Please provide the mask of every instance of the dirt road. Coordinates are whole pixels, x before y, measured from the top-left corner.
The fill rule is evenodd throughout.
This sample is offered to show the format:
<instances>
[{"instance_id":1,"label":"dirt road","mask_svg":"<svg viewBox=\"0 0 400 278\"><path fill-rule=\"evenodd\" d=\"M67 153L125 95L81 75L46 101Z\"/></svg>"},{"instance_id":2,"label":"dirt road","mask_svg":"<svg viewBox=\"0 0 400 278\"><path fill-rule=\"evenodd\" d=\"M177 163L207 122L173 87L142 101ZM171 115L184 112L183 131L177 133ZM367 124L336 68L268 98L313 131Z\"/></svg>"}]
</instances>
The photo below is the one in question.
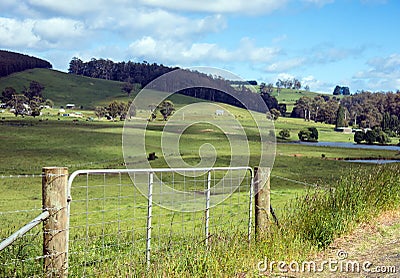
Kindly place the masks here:
<instances>
[{"instance_id":1,"label":"dirt road","mask_svg":"<svg viewBox=\"0 0 400 278\"><path fill-rule=\"evenodd\" d=\"M294 270L298 266L297 271L290 271L287 273L276 273L276 277L345 277L392 278L400 278L400 210L387 212L367 224L362 224L349 234L337 239L327 250L318 254L302 265L304 262L292 265ZM324 271L319 270L324 269Z\"/></svg>"}]
</instances>

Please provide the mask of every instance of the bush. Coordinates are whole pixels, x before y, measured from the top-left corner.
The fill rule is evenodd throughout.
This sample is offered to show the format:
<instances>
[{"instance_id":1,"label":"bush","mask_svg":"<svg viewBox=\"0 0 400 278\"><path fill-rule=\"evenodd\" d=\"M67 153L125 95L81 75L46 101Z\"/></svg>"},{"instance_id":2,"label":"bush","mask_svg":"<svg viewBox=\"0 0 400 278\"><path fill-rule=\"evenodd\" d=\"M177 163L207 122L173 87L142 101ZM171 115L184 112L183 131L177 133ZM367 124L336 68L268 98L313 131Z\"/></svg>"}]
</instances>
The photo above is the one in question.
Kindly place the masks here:
<instances>
[{"instance_id":1,"label":"bush","mask_svg":"<svg viewBox=\"0 0 400 278\"><path fill-rule=\"evenodd\" d=\"M310 127L307 129L300 130L300 133L299 131L298 136L301 141L316 142L318 141L318 130L314 127Z\"/></svg>"},{"instance_id":2,"label":"bush","mask_svg":"<svg viewBox=\"0 0 400 278\"><path fill-rule=\"evenodd\" d=\"M358 144L362 143L361 142L365 140L365 133L362 131L356 131L354 135L354 141Z\"/></svg>"},{"instance_id":3,"label":"bush","mask_svg":"<svg viewBox=\"0 0 400 278\"><path fill-rule=\"evenodd\" d=\"M356 132L354 136L354 140L355 142L360 143L356 141L356 139L359 140L360 142L364 140L367 142L367 144L373 144L374 142L377 142L381 144L387 144L390 143L391 141L389 137L388 134L386 134L384 131L382 131L382 129L378 127L375 127L373 130L368 130L364 135L363 139L360 141L361 138L362 138L361 136L361 134L359 134L359 132ZM356 138L357 135L357 138Z\"/></svg>"},{"instance_id":4,"label":"bush","mask_svg":"<svg viewBox=\"0 0 400 278\"><path fill-rule=\"evenodd\" d=\"M284 129L279 132L279 136L283 139L287 139L290 138L290 131L288 129Z\"/></svg>"}]
</instances>

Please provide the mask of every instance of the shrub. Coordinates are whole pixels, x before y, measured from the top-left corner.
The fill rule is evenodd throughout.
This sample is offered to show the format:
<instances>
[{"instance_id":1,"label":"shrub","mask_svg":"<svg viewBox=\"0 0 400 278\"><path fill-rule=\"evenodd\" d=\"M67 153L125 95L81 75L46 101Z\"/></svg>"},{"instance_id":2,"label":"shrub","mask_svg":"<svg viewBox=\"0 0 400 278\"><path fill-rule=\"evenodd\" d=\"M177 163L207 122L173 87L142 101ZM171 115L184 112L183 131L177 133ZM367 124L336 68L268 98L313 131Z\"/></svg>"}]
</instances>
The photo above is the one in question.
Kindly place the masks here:
<instances>
[{"instance_id":1,"label":"shrub","mask_svg":"<svg viewBox=\"0 0 400 278\"><path fill-rule=\"evenodd\" d=\"M283 139L287 139L290 138L290 131L288 129L284 129L279 132L279 136Z\"/></svg>"},{"instance_id":2,"label":"shrub","mask_svg":"<svg viewBox=\"0 0 400 278\"><path fill-rule=\"evenodd\" d=\"M307 129L300 130L300 133L299 131L298 136L301 141L316 142L318 141L318 130L314 127L310 127Z\"/></svg>"},{"instance_id":3,"label":"shrub","mask_svg":"<svg viewBox=\"0 0 400 278\"><path fill-rule=\"evenodd\" d=\"M354 141L358 144L362 143L361 142L365 140L365 133L362 131L356 131L354 135Z\"/></svg>"}]
</instances>

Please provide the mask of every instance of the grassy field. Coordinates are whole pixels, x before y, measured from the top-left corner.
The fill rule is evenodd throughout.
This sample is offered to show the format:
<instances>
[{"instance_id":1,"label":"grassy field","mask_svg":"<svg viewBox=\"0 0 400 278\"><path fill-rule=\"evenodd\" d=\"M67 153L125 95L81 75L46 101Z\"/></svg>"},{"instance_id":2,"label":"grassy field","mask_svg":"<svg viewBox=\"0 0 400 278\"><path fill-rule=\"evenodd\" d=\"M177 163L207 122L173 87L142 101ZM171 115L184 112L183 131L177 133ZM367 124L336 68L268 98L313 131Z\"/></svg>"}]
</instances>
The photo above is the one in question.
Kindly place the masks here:
<instances>
[{"instance_id":1,"label":"grassy field","mask_svg":"<svg viewBox=\"0 0 400 278\"><path fill-rule=\"evenodd\" d=\"M246 217L246 192L235 192L231 205L219 207L213 214L225 227L213 226L212 253L205 250L202 237L204 214L200 213L189 216L159 209L155 223L160 227L154 234L156 245L150 275L196 277L213 276L234 276L245 273L251 276L257 274L256 268L257 262L267 255L269 259L303 259L318 248L326 246L332 238L363 219L369 211L363 204L374 202L380 191L380 186L390 189L383 200L390 208L398 203L398 167L353 164L332 159L337 158L385 157L398 158L400 153L393 151L329 148L278 143L271 181L271 201L283 228L271 225L271 232L257 244L248 245L246 241L246 230L240 225ZM85 118L74 122L72 118L57 116L57 110L47 110L37 119L16 117L9 113L1 114L0 126L2 143L0 155L0 189L2 193L0 200L0 238L6 237L38 214L41 209L41 177L17 177L23 174L40 174L43 166L68 166L70 172L84 168L124 168L122 149L123 122L111 122L103 120L86 121L87 117L93 117L92 111L83 111ZM71 260L71 276L82 276L83 271L98 277L106 276L143 275L146 271L143 259L144 242L139 239L144 230L146 199L137 192L123 186L131 183L128 177L111 177L106 179L101 177L89 181L99 186L90 193L91 202L86 203L85 178L77 181L74 193L74 233L71 237L72 247L77 253ZM221 131L206 124L193 125L184 132L179 141L182 157L187 163L195 165L199 160L198 149L204 143L211 143L218 152L217 166L225 166L229 155L229 143ZM298 130L311 126L318 127L321 141L351 142L351 136L334 132L333 126L306 122L300 119L279 118L275 123L276 133L281 129L288 128L292 135L290 139L296 140ZM345 219L345 214L338 215L348 224L341 226L335 221L331 226L327 225L326 237L310 232L316 227L323 232L324 227L318 226L318 221L338 207L336 202L353 201L358 198L358 202L345 211L350 214L357 207L357 217ZM249 135L250 155L250 165L255 166L260 157L257 151L258 137L253 135L255 128L248 114L237 108L221 105L238 119ZM157 120L149 124L149 150L156 152L159 158L152 163L152 167L167 167L159 142L165 122ZM18 259L40 256L40 229L31 234L32 241L28 243L23 240L8 251ZM33 265L15 264L2 268L4 277L16 271L22 276L27 273L40 272L40 263L33 260ZM348 196L359 190L351 184L354 180L368 185L364 189L371 193L372 197L361 193ZM344 186L339 195L325 196L326 188ZM320 207L313 207L303 201L302 196L321 198L322 202L313 202ZM175 101L177 109L194 100L180 96ZM11 258L0 252L0 267ZM322 213L310 218L309 212L316 209ZM365 174L372 171L379 171L372 178ZM135 248L125 242L135 242ZM301 231L302 237L297 236L295 231ZM372 206L375 214L380 209ZM87 205L92 213L86 214ZM286 217L291 217L298 220L294 222ZM188 228L182 228L182 223L186 223ZM132 226L138 229L132 234ZM306 222L307 217L315 222ZM92 102L85 100L88 106ZM333 206L324 206L324 202Z\"/></svg>"}]
</instances>

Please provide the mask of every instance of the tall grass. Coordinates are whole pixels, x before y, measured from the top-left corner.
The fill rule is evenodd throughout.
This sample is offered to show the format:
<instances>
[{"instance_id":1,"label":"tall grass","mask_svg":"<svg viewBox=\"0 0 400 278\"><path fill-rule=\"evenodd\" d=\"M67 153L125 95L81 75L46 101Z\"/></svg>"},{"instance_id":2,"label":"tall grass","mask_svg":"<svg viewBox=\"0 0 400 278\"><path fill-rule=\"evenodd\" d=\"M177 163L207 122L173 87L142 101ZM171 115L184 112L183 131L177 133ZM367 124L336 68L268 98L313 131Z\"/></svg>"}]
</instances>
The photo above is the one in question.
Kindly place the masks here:
<instances>
[{"instance_id":1,"label":"tall grass","mask_svg":"<svg viewBox=\"0 0 400 278\"><path fill-rule=\"evenodd\" d=\"M400 203L400 164L391 165L377 166L373 168L359 168L355 169L344 176L334 185L326 189L319 189L309 190L306 195L299 198L289 206L285 218L289 230L296 233L298 237L309 242L313 245L320 248L328 246L334 239L350 230L358 223L369 220L381 212L390 209L399 207Z\"/></svg>"}]
</instances>

